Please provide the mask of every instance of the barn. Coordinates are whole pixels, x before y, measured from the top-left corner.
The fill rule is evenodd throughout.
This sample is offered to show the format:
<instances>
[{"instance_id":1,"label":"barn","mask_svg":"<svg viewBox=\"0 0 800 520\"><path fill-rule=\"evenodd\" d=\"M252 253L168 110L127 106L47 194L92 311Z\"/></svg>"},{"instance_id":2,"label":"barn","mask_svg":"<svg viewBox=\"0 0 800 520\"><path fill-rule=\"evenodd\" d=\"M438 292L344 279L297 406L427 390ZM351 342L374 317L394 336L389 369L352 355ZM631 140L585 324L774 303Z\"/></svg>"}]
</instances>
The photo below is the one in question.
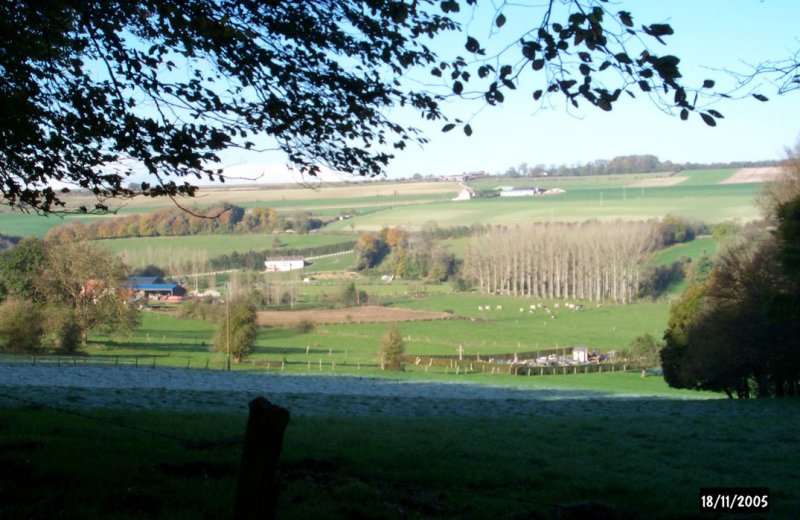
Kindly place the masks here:
<instances>
[{"instance_id":1,"label":"barn","mask_svg":"<svg viewBox=\"0 0 800 520\"><path fill-rule=\"evenodd\" d=\"M186 289L176 283L170 282L165 282L159 277L132 277L128 279L127 286L136 296L147 298L160 299L169 299L173 300L182 298L186 293Z\"/></svg>"}]
</instances>

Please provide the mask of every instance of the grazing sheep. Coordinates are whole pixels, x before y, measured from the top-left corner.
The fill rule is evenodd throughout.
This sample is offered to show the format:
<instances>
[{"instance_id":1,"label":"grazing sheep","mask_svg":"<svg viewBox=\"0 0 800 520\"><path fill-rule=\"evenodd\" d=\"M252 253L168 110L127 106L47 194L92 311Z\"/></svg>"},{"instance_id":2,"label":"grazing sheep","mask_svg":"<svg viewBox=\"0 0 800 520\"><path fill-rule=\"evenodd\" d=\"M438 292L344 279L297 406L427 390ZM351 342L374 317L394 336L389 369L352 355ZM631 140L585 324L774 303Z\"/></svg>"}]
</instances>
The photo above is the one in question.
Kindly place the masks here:
<instances>
[{"instance_id":1,"label":"grazing sheep","mask_svg":"<svg viewBox=\"0 0 800 520\"><path fill-rule=\"evenodd\" d=\"M483 306L478 306L478 310L481 311L485 310L484 309Z\"/></svg>"},{"instance_id":2,"label":"grazing sheep","mask_svg":"<svg viewBox=\"0 0 800 520\"><path fill-rule=\"evenodd\" d=\"M502 307L501 305L497 305L496 308L496 310L500 311L501 309L502 311Z\"/></svg>"}]
</instances>

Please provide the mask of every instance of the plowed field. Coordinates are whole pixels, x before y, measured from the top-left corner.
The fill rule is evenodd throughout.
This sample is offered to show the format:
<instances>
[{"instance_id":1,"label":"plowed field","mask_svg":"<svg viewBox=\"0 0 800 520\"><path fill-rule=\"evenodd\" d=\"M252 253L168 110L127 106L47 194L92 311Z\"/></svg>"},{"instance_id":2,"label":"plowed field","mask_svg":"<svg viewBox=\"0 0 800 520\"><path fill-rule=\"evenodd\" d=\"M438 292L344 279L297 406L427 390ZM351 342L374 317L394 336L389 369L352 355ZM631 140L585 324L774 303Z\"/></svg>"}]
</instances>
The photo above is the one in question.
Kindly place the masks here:
<instances>
[{"instance_id":1,"label":"plowed field","mask_svg":"<svg viewBox=\"0 0 800 520\"><path fill-rule=\"evenodd\" d=\"M448 319L455 317L451 314L443 312L433 312L408 309L373 306L365 306L339 309L292 311L258 311L258 325L280 326L296 324L302 320L306 319L318 324L394 322Z\"/></svg>"}]
</instances>

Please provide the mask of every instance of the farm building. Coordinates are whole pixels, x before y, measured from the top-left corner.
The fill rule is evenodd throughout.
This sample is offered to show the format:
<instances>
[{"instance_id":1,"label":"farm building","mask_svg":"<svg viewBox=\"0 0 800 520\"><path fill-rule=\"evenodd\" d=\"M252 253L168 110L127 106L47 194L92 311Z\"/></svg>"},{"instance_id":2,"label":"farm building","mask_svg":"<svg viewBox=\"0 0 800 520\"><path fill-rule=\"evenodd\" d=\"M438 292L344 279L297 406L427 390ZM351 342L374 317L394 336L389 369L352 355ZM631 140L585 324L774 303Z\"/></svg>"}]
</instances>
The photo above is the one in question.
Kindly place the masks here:
<instances>
[{"instance_id":1,"label":"farm building","mask_svg":"<svg viewBox=\"0 0 800 520\"><path fill-rule=\"evenodd\" d=\"M175 300L179 301L186 293L186 289L176 283L169 282L165 282L159 277L132 277L128 279L127 286L136 296L145 298L166 299Z\"/></svg>"},{"instance_id":2,"label":"farm building","mask_svg":"<svg viewBox=\"0 0 800 520\"><path fill-rule=\"evenodd\" d=\"M303 257L274 257L265 259L265 271L270 272L283 272L293 270L305 268L305 261Z\"/></svg>"},{"instance_id":3,"label":"farm building","mask_svg":"<svg viewBox=\"0 0 800 520\"><path fill-rule=\"evenodd\" d=\"M501 197L517 197L532 196L536 196L544 194L546 190L542 188L536 187L530 187L526 188L519 188L503 189L499 192Z\"/></svg>"}]
</instances>

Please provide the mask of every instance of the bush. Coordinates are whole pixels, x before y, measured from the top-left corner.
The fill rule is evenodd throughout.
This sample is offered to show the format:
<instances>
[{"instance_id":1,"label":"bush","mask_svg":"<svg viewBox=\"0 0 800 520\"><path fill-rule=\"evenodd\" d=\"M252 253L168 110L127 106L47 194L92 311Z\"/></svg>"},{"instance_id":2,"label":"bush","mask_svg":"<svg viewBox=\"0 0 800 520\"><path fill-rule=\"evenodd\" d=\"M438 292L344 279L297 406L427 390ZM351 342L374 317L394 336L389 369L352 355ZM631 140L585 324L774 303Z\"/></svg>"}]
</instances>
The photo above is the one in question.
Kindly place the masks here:
<instances>
[{"instance_id":1,"label":"bush","mask_svg":"<svg viewBox=\"0 0 800 520\"><path fill-rule=\"evenodd\" d=\"M660 359L659 354L664 345L649 333L637 337L629 344L628 350L631 360L637 363L641 366L651 367L660 365Z\"/></svg>"},{"instance_id":2,"label":"bush","mask_svg":"<svg viewBox=\"0 0 800 520\"><path fill-rule=\"evenodd\" d=\"M181 304L178 313L179 317L185 319L194 319L206 321L218 321L221 314L225 314L221 304L217 302L211 297L205 297L203 298L198 298L186 301Z\"/></svg>"},{"instance_id":3,"label":"bush","mask_svg":"<svg viewBox=\"0 0 800 520\"><path fill-rule=\"evenodd\" d=\"M56 348L66 353L72 354L76 352L81 345L82 341L82 333L80 325L76 321L73 310L65 306L54 306L47 309L47 328L53 338Z\"/></svg>"},{"instance_id":4,"label":"bush","mask_svg":"<svg viewBox=\"0 0 800 520\"><path fill-rule=\"evenodd\" d=\"M0 337L3 343L3 350L9 352L28 352L36 350L41 344L41 340L44 332L40 308L29 301L13 300L8 300L0 306Z\"/></svg>"},{"instance_id":5,"label":"bush","mask_svg":"<svg viewBox=\"0 0 800 520\"><path fill-rule=\"evenodd\" d=\"M380 345L380 352L382 369L387 370L404 371L404 366L403 364L405 352L405 346L400 332L393 323L383 336Z\"/></svg>"},{"instance_id":6,"label":"bush","mask_svg":"<svg viewBox=\"0 0 800 520\"><path fill-rule=\"evenodd\" d=\"M313 320L307 319L303 319L296 323L293 327L294 331L302 334L309 333L315 331L316 326Z\"/></svg>"}]
</instances>

